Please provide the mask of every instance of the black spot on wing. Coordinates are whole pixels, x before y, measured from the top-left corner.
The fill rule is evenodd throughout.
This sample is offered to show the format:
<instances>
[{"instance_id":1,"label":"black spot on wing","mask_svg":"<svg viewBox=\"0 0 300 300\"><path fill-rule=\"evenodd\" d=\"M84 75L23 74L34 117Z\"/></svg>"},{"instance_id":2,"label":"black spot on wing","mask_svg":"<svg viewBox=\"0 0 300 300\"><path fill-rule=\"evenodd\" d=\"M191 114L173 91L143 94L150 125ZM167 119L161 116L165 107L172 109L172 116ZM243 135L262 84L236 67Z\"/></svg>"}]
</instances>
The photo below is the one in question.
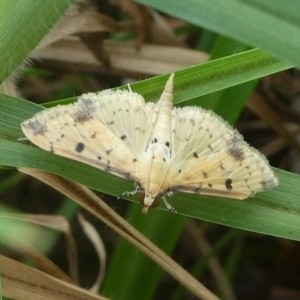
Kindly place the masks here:
<instances>
[{"instance_id":1,"label":"black spot on wing","mask_svg":"<svg viewBox=\"0 0 300 300\"><path fill-rule=\"evenodd\" d=\"M85 144L81 142L79 142L76 146L75 151L79 153L80 153L84 150L85 146Z\"/></svg>"},{"instance_id":2,"label":"black spot on wing","mask_svg":"<svg viewBox=\"0 0 300 300\"><path fill-rule=\"evenodd\" d=\"M93 118L89 113L87 110L79 110L75 112L73 116L75 122L78 123L82 124L89 120Z\"/></svg>"},{"instance_id":3,"label":"black spot on wing","mask_svg":"<svg viewBox=\"0 0 300 300\"><path fill-rule=\"evenodd\" d=\"M240 162L244 160L245 158L245 153L242 147L240 146L242 146L244 142L239 137L235 135L230 141L228 141L229 150L228 151L229 155L233 157L235 160Z\"/></svg>"},{"instance_id":4,"label":"black spot on wing","mask_svg":"<svg viewBox=\"0 0 300 300\"><path fill-rule=\"evenodd\" d=\"M32 131L35 136L38 135L44 135L47 130L47 126L39 121L35 119L33 120L31 120L25 123L23 123L23 127Z\"/></svg>"},{"instance_id":5,"label":"black spot on wing","mask_svg":"<svg viewBox=\"0 0 300 300\"><path fill-rule=\"evenodd\" d=\"M228 190L232 190L232 180L230 179L226 179L225 184L225 185Z\"/></svg>"},{"instance_id":6,"label":"black spot on wing","mask_svg":"<svg viewBox=\"0 0 300 300\"><path fill-rule=\"evenodd\" d=\"M196 159L199 158L198 154L195 152L194 151L193 155Z\"/></svg>"},{"instance_id":7,"label":"black spot on wing","mask_svg":"<svg viewBox=\"0 0 300 300\"><path fill-rule=\"evenodd\" d=\"M243 161L245 158L245 154L243 149L239 147L233 147L228 150L229 155L233 157L236 161Z\"/></svg>"},{"instance_id":8,"label":"black spot on wing","mask_svg":"<svg viewBox=\"0 0 300 300\"><path fill-rule=\"evenodd\" d=\"M122 140L124 140L128 137L126 135L122 135L120 138Z\"/></svg>"},{"instance_id":9,"label":"black spot on wing","mask_svg":"<svg viewBox=\"0 0 300 300\"><path fill-rule=\"evenodd\" d=\"M201 190L200 187L198 187L194 189L194 192L198 194L199 194Z\"/></svg>"},{"instance_id":10,"label":"black spot on wing","mask_svg":"<svg viewBox=\"0 0 300 300\"><path fill-rule=\"evenodd\" d=\"M90 98L89 97L89 96L85 94L86 95L82 95L78 103L79 103L80 106L84 108L84 109L88 111L92 111L94 110L95 102L96 101L94 101Z\"/></svg>"},{"instance_id":11,"label":"black spot on wing","mask_svg":"<svg viewBox=\"0 0 300 300\"><path fill-rule=\"evenodd\" d=\"M50 143L50 151L51 153L55 153L53 146L53 143Z\"/></svg>"},{"instance_id":12,"label":"black spot on wing","mask_svg":"<svg viewBox=\"0 0 300 300\"><path fill-rule=\"evenodd\" d=\"M190 119L189 122L190 120L191 126L195 126L195 120L194 119Z\"/></svg>"},{"instance_id":13,"label":"black spot on wing","mask_svg":"<svg viewBox=\"0 0 300 300\"><path fill-rule=\"evenodd\" d=\"M260 183L262 187L263 190L266 190L271 188L275 186L276 186L276 182L273 180L264 180L266 181L261 181Z\"/></svg>"}]
</instances>

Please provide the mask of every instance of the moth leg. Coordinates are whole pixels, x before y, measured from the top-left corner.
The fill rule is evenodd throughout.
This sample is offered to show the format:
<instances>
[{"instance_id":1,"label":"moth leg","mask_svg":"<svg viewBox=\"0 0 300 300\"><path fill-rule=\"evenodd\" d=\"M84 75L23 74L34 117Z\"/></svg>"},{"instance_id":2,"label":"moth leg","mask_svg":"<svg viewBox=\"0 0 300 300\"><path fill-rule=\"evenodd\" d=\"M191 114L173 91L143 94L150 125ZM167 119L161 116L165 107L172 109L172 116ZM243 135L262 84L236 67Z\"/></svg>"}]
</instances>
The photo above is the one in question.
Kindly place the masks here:
<instances>
[{"instance_id":1,"label":"moth leg","mask_svg":"<svg viewBox=\"0 0 300 300\"><path fill-rule=\"evenodd\" d=\"M134 190L134 191L129 192L131 191L126 191L122 193L123 194L121 195L132 196L139 192L138 190Z\"/></svg>"},{"instance_id":2,"label":"moth leg","mask_svg":"<svg viewBox=\"0 0 300 300\"><path fill-rule=\"evenodd\" d=\"M169 211L173 213L178 214L175 208L170 205L167 200L165 196L162 196L162 199L166 207ZM167 195L169 194L168 192Z\"/></svg>"},{"instance_id":3,"label":"moth leg","mask_svg":"<svg viewBox=\"0 0 300 300\"><path fill-rule=\"evenodd\" d=\"M165 194L169 197L172 197L175 193L175 191L172 191L172 190L168 192Z\"/></svg>"},{"instance_id":4,"label":"moth leg","mask_svg":"<svg viewBox=\"0 0 300 300\"><path fill-rule=\"evenodd\" d=\"M130 192L131 191L126 191L122 193L122 195L131 196L135 195L137 193L141 192L141 189L138 183L134 182L135 190Z\"/></svg>"}]
</instances>

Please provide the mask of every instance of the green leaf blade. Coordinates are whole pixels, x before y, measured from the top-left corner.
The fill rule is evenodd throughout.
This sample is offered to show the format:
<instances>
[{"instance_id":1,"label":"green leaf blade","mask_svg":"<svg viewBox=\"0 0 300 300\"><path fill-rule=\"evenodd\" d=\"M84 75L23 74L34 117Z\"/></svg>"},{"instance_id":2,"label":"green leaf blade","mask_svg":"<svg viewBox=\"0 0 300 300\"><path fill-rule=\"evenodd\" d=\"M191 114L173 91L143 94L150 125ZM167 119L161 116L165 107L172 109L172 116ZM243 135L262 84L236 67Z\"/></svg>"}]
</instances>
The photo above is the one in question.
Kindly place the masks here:
<instances>
[{"instance_id":1,"label":"green leaf blade","mask_svg":"<svg viewBox=\"0 0 300 300\"><path fill-rule=\"evenodd\" d=\"M138 0L137 2L144 4L162 11L193 24L232 38L241 41L247 45L261 48L290 63L295 64L300 68L300 58L298 54L300 50L300 34L299 36L300 24L299 19L295 12L300 12L300 2L295 0L288 4L283 1L265 1L261 4L259 0L243 1L227 0L229 1L217 0L213 1L199 0L175 1L167 0L163 1L157 0Z\"/></svg>"}]
</instances>

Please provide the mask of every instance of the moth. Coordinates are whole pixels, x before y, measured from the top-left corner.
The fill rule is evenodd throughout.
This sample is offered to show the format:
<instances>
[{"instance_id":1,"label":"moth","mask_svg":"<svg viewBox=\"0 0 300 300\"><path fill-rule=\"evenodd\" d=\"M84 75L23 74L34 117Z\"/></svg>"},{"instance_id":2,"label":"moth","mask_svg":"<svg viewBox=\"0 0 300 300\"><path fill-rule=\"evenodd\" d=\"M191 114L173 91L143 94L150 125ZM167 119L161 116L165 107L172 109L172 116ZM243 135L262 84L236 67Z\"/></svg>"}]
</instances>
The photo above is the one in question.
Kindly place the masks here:
<instances>
[{"instance_id":1,"label":"moth","mask_svg":"<svg viewBox=\"0 0 300 300\"><path fill-rule=\"evenodd\" d=\"M41 111L21 124L22 131L32 143L45 150L64 157L79 161L134 182L135 190L124 194L132 195L138 192L142 194L143 213L147 213L149 208L157 206L161 198L165 201L167 208L172 210L171 205L167 203L165 196L170 196L176 192L193 193L239 199L244 199L258 192L270 189L278 185L278 181L265 157L258 151L247 144L241 135L224 120L211 111L196 107L173 108L173 82L174 74L170 75L158 103L145 102L142 96L130 90L105 90L101 92L83 94L74 104L62 105Z\"/></svg>"}]
</instances>

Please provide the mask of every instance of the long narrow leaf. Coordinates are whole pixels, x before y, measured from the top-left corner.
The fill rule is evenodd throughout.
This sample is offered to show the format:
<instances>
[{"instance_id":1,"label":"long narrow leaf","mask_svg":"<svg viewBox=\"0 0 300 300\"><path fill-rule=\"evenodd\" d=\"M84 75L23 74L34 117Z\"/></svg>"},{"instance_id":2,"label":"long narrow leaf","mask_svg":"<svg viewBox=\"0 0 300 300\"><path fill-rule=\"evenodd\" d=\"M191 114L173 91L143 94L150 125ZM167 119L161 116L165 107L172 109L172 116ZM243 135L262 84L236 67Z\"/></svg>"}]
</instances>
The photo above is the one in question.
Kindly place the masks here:
<instances>
[{"instance_id":1,"label":"long narrow leaf","mask_svg":"<svg viewBox=\"0 0 300 300\"><path fill-rule=\"evenodd\" d=\"M299 176L280 171L276 171L280 181L279 187L270 191L258 194L256 197L242 201L178 193L170 199L171 204L182 214L239 228L292 239L300 240L300 222L298 204L298 185L294 184L299 180ZM0 103L0 131L2 138L4 133L10 132L10 140L2 139L0 143L0 164L10 166L20 166L41 169L72 179L92 188L109 194L119 196L122 192L133 189L133 183L98 170L84 164L53 155L40 149L16 141L22 134L18 126L23 119L28 118L30 107L28 102L15 99L14 105L9 106L11 98L3 96ZM187 75L182 71L177 74L180 82L176 91L186 100L185 96L191 89L201 94L198 76L202 77L200 66L193 74L190 69ZM138 84L146 90L150 80ZM32 114L36 112L37 106L32 104ZM22 116L22 108L24 104L24 118ZM214 76L209 83L213 86ZM209 70L208 66L204 66L204 71ZM239 78L244 74L234 74ZM156 82L162 79L151 79ZM10 114L3 113L9 110ZM258 76L257 72L252 76ZM208 88L206 84L203 89ZM227 85L226 81L222 84ZM10 110L6 108L10 106Z\"/></svg>"},{"instance_id":2,"label":"long narrow leaf","mask_svg":"<svg viewBox=\"0 0 300 300\"><path fill-rule=\"evenodd\" d=\"M26 0L27 1L19 0L2 0L0 4L0 54L0 63L1 67L0 76L0 82L7 78L24 59L28 58L28 54L31 52L50 29L59 19L69 6L74 0L65 0L55 1L55 5L52 1Z\"/></svg>"},{"instance_id":3,"label":"long narrow leaf","mask_svg":"<svg viewBox=\"0 0 300 300\"><path fill-rule=\"evenodd\" d=\"M216 0L212 1L200 0L174 1L170 0L137 0L137 2L150 6L193 24L230 37L243 42L248 45L262 48L291 63L300 66L300 58L298 54L300 50L300 25L299 18L297 14L300 10L300 2L296 0L290 1L267 1L253 0L249 1L223 0Z\"/></svg>"}]
</instances>

